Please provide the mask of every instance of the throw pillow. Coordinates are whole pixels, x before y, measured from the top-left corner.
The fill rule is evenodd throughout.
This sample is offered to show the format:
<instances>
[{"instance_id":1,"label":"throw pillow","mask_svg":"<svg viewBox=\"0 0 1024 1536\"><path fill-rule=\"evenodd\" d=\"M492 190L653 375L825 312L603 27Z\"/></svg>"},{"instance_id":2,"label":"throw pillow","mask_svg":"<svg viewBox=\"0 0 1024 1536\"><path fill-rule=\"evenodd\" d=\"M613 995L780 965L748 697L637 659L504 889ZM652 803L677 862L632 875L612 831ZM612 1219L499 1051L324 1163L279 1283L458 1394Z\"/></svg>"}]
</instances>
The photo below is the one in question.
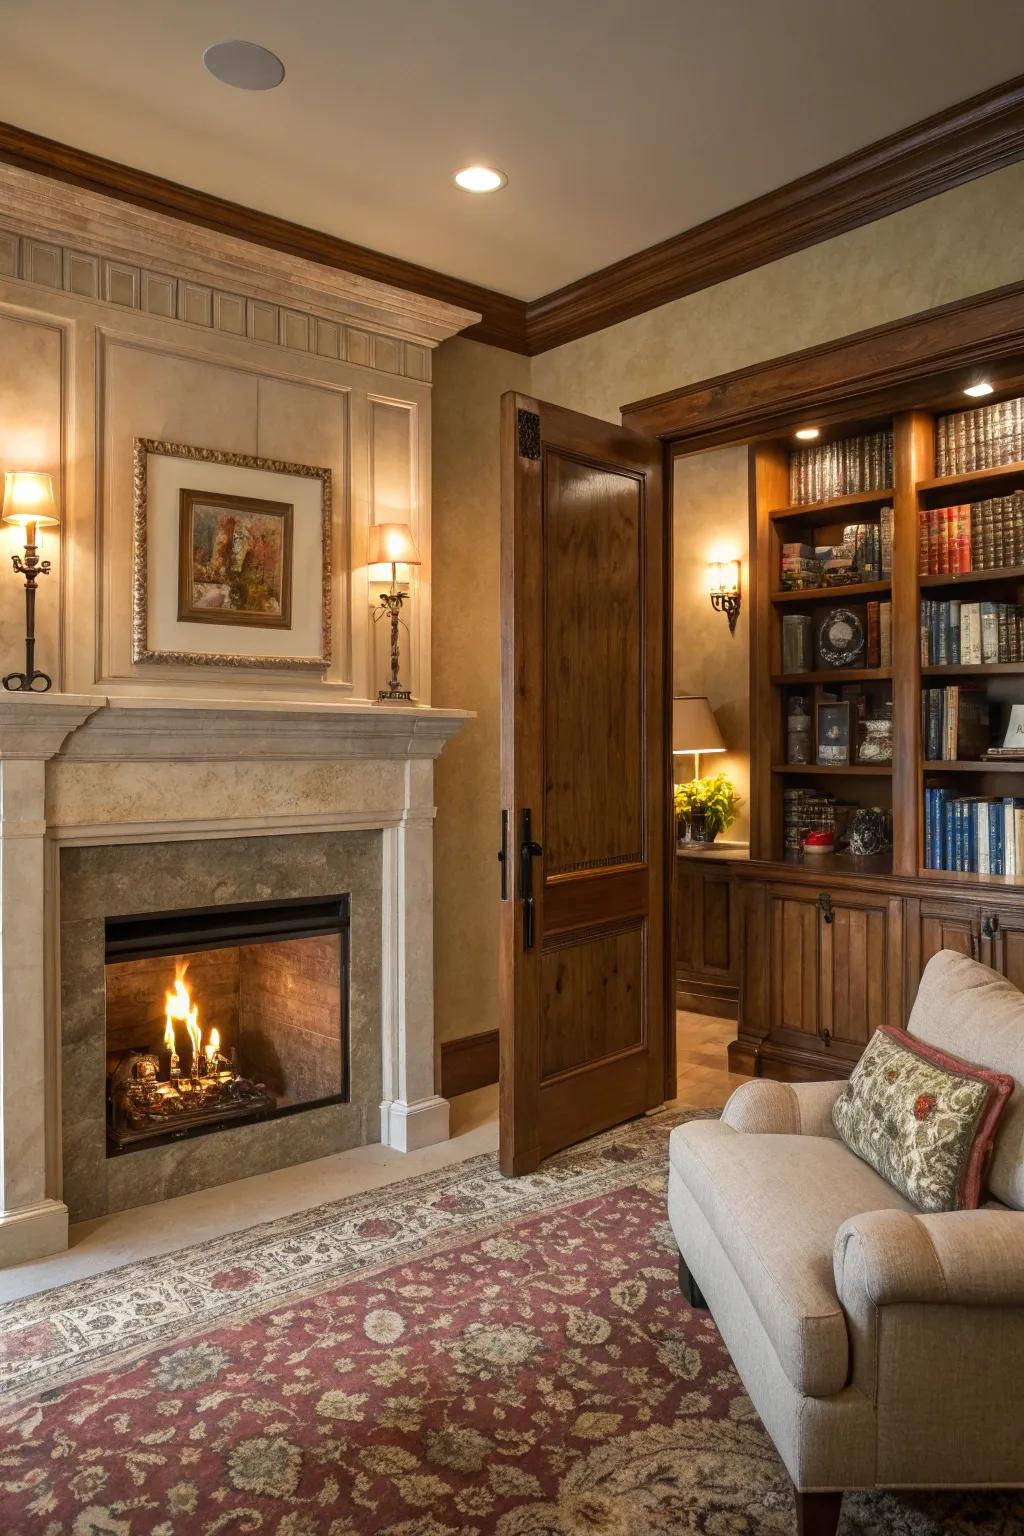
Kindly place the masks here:
<instances>
[{"instance_id":1,"label":"throw pillow","mask_svg":"<svg viewBox=\"0 0 1024 1536\"><path fill-rule=\"evenodd\" d=\"M833 1121L844 1143L919 1209L929 1213L978 1207L981 1200L984 1171L991 1153L996 1124L1015 1085L1012 1077L987 1071L921 1042L903 1031L885 1025L875 1033L833 1109Z\"/></svg>"}]
</instances>

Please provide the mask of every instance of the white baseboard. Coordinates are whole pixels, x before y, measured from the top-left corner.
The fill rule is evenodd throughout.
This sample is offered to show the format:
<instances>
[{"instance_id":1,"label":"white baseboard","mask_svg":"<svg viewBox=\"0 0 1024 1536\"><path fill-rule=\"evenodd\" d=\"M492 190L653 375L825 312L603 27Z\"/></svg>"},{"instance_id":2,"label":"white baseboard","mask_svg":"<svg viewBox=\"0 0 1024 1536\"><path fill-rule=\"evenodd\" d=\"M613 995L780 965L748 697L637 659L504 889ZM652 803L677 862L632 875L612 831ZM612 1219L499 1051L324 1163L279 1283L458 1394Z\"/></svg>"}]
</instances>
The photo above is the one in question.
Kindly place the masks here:
<instances>
[{"instance_id":1,"label":"white baseboard","mask_svg":"<svg viewBox=\"0 0 1024 1536\"><path fill-rule=\"evenodd\" d=\"M447 1100L436 1095L429 1098L411 1103L399 1100L385 1101L381 1103L381 1140L383 1144L404 1152L411 1152L449 1139L449 1104Z\"/></svg>"},{"instance_id":2,"label":"white baseboard","mask_svg":"<svg viewBox=\"0 0 1024 1536\"><path fill-rule=\"evenodd\" d=\"M61 1201L45 1200L36 1205L0 1214L0 1268L32 1262L68 1250L68 1209Z\"/></svg>"}]
</instances>

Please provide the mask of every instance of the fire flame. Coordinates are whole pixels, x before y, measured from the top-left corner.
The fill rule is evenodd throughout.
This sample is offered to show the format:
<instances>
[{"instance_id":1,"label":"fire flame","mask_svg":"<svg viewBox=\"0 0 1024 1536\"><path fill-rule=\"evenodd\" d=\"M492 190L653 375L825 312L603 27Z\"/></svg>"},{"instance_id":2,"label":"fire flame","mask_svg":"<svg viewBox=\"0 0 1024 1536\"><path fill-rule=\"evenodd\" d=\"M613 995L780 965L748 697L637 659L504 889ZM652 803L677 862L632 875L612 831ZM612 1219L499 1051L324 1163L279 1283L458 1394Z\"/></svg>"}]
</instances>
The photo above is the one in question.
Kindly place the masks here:
<instances>
[{"instance_id":1,"label":"fire flame","mask_svg":"<svg viewBox=\"0 0 1024 1536\"><path fill-rule=\"evenodd\" d=\"M179 961L176 966L175 988L165 994L165 1010L166 1026L164 1040L172 1053L177 1052L174 1027L175 1022L184 1024L192 1046L193 1072L198 1071L202 1045L202 1037L198 1022L198 1006L192 1004L191 994L185 982L188 964Z\"/></svg>"},{"instance_id":2,"label":"fire flame","mask_svg":"<svg viewBox=\"0 0 1024 1536\"><path fill-rule=\"evenodd\" d=\"M220 1051L220 1036L217 1027L210 1028L207 1045L207 1056L211 1063L215 1061Z\"/></svg>"}]
</instances>

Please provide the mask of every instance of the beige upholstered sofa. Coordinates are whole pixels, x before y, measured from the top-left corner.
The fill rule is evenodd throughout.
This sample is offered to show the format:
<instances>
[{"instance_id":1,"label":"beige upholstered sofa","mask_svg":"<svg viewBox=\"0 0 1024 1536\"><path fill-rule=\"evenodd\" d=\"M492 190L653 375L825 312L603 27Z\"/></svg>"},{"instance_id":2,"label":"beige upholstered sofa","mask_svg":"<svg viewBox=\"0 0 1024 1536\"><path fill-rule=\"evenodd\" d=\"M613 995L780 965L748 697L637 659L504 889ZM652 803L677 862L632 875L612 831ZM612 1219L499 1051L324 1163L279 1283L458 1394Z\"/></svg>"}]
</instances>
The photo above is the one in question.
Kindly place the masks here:
<instances>
[{"instance_id":1,"label":"beige upholstered sofa","mask_svg":"<svg viewBox=\"0 0 1024 1536\"><path fill-rule=\"evenodd\" d=\"M736 1090L720 1120L691 1121L673 1130L670 1146L669 1215L681 1251L680 1280L695 1302L709 1306L746 1388L794 1481L800 1532L831 1536L838 1524L842 1490L875 1487L1024 1486L1024 996L993 970L945 950L928 962L907 1028L921 1039L1018 1081L999 1128L984 1209L924 1216L839 1140L830 1113L843 1083L785 1084L759 1079Z\"/></svg>"}]
</instances>

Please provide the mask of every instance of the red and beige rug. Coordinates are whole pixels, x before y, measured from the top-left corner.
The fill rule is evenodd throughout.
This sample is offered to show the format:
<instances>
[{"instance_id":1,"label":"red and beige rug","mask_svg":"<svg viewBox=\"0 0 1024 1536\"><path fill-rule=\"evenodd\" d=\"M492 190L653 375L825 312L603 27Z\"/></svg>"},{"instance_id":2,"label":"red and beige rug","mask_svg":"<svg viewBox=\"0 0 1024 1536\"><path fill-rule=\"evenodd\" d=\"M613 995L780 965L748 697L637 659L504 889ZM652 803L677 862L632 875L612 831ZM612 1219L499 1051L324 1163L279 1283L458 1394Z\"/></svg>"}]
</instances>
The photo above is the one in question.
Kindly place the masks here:
<instances>
[{"instance_id":1,"label":"red and beige rug","mask_svg":"<svg viewBox=\"0 0 1024 1536\"><path fill-rule=\"evenodd\" d=\"M0 1530L13 1536L318 1536L643 1536L647 1533L700 1532L712 1536L792 1536L794 1517L788 1482L708 1315L688 1310L677 1289L675 1245L665 1215L666 1139L679 1114L667 1114L609 1133L550 1161L531 1178L503 1181L492 1155L262 1226L210 1244L135 1265L0 1309ZM898 1499L860 1494L847 1500L843 1536L930 1536L1024 1531L1024 1501L1016 1496Z\"/></svg>"}]
</instances>

